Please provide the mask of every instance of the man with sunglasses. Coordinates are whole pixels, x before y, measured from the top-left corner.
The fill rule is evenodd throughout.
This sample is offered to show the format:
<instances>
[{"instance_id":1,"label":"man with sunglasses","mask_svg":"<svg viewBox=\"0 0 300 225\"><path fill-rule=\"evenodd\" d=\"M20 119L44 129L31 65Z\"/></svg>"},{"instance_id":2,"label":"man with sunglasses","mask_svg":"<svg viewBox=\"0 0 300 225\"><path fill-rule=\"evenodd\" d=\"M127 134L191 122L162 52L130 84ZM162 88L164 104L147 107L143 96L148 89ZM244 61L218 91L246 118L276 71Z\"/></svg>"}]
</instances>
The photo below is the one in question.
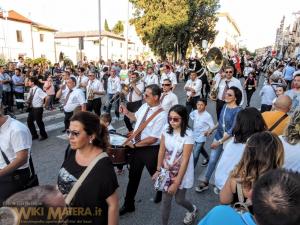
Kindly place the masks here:
<instances>
[{"instance_id":1,"label":"man with sunglasses","mask_svg":"<svg viewBox=\"0 0 300 225\"><path fill-rule=\"evenodd\" d=\"M163 92L161 97L160 98L160 103L162 107L165 111L165 112L169 112L170 108L175 105L178 104L178 97L172 91L172 84L170 79L165 79L162 84Z\"/></svg>"},{"instance_id":2,"label":"man with sunglasses","mask_svg":"<svg viewBox=\"0 0 300 225\"><path fill-rule=\"evenodd\" d=\"M217 85L218 90L218 94L216 104L216 109L217 117L219 120L219 116L224 104L225 104L225 98L226 92L230 87L234 86L240 89L243 95L242 96L242 100L240 104L241 105L243 105L244 99L244 95L243 88L241 82L237 78L233 77L234 69L232 66L228 66L224 68L225 76L225 77L220 80L218 86Z\"/></svg>"},{"instance_id":3,"label":"man with sunglasses","mask_svg":"<svg viewBox=\"0 0 300 225\"><path fill-rule=\"evenodd\" d=\"M164 73L161 75L161 79L160 82L162 86L163 81L166 79L170 79L172 83L172 91L174 91L176 87L177 83L177 79L175 74L172 70L171 66L169 65L165 65L164 69Z\"/></svg>"},{"instance_id":4,"label":"man with sunglasses","mask_svg":"<svg viewBox=\"0 0 300 225\"><path fill-rule=\"evenodd\" d=\"M194 71L192 71L190 75L190 79L187 82L184 87L184 91L185 90L187 95L186 106L189 115L191 111L196 109L197 108L196 105L198 101L200 98L200 94L202 86L202 81L199 79L197 79L197 73Z\"/></svg>"},{"instance_id":5,"label":"man with sunglasses","mask_svg":"<svg viewBox=\"0 0 300 225\"><path fill-rule=\"evenodd\" d=\"M136 113L131 112L123 105L120 106L120 112L126 116L132 121L136 121L134 132L139 129L142 124L152 115L156 113L155 117L151 120L141 132L136 134L132 140L128 145L130 148L134 149L131 162L130 161L129 180L127 188L124 205L120 209L120 215L135 211L134 199L138 189L143 170L145 166L152 177L156 170L160 140L164 125L167 124L167 115L165 111L161 110L160 102L161 90L158 85L153 84L146 87L144 98L145 102ZM153 202L157 203L161 201L162 193L158 192Z\"/></svg>"},{"instance_id":6,"label":"man with sunglasses","mask_svg":"<svg viewBox=\"0 0 300 225\"><path fill-rule=\"evenodd\" d=\"M81 89L85 94L86 92L86 90L87 84L89 80L89 78L84 74L85 70L85 68L81 67L79 69L78 67L77 73L78 71L78 75L76 81L76 87Z\"/></svg>"},{"instance_id":7,"label":"man with sunglasses","mask_svg":"<svg viewBox=\"0 0 300 225\"><path fill-rule=\"evenodd\" d=\"M110 73L110 77L108 79L108 84L107 89L108 99L110 103L106 109L106 113L109 113L109 115L113 104L115 105L115 114L118 119L119 117L119 103L120 101L115 99L118 99L118 93L122 92L121 91L121 81L119 77L117 77L116 72L117 74L117 69L114 65L111 69Z\"/></svg>"}]
</instances>

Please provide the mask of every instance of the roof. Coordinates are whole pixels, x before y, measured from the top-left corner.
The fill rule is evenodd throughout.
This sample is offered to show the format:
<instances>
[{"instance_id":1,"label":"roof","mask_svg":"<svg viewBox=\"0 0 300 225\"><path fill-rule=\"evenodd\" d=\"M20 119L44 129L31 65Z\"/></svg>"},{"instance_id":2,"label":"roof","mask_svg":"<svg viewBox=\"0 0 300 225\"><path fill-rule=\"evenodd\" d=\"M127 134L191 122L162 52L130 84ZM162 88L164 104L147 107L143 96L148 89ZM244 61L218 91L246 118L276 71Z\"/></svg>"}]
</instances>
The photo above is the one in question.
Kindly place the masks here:
<instances>
[{"instance_id":1,"label":"roof","mask_svg":"<svg viewBox=\"0 0 300 225\"><path fill-rule=\"evenodd\" d=\"M8 16L7 18L8 20L12 20L21 22L26 23L31 23L29 24L34 23L31 20L27 18L13 10L9 10L8 12ZM0 18L4 18L3 16L3 12L0 12Z\"/></svg>"},{"instance_id":2,"label":"roof","mask_svg":"<svg viewBox=\"0 0 300 225\"><path fill-rule=\"evenodd\" d=\"M73 32L58 32L55 34L55 38L57 39L64 38L71 38L88 37L98 37L99 35L99 31L75 31ZM101 36L103 36L117 39L121 40L125 40L125 37L121 35L116 34L112 32L106 31L101 31ZM129 43L133 44L134 43L129 40Z\"/></svg>"},{"instance_id":3,"label":"roof","mask_svg":"<svg viewBox=\"0 0 300 225\"><path fill-rule=\"evenodd\" d=\"M33 26L39 29L50 31L56 32L59 31L55 29L39 23L33 22Z\"/></svg>"},{"instance_id":4,"label":"roof","mask_svg":"<svg viewBox=\"0 0 300 225\"><path fill-rule=\"evenodd\" d=\"M231 17L229 13L225 12L221 12L216 15L219 17L226 17L229 21L235 28L236 30L239 34L240 35L241 35L240 31L236 23L232 17Z\"/></svg>"}]
</instances>

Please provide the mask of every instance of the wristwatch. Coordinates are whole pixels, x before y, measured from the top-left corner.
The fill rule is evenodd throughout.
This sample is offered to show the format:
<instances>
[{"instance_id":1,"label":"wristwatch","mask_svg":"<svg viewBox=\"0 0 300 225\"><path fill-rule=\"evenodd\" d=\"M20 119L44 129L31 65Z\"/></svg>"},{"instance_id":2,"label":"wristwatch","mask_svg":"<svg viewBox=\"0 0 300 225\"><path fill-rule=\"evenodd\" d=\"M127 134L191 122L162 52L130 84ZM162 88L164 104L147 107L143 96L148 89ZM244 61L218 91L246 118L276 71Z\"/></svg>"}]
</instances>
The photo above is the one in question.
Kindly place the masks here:
<instances>
[{"instance_id":1,"label":"wristwatch","mask_svg":"<svg viewBox=\"0 0 300 225\"><path fill-rule=\"evenodd\" d=\"M219 141L218 139L218 142L220 145L224 143L223 142L221 138Z\"/></svg>"}]
</instances>

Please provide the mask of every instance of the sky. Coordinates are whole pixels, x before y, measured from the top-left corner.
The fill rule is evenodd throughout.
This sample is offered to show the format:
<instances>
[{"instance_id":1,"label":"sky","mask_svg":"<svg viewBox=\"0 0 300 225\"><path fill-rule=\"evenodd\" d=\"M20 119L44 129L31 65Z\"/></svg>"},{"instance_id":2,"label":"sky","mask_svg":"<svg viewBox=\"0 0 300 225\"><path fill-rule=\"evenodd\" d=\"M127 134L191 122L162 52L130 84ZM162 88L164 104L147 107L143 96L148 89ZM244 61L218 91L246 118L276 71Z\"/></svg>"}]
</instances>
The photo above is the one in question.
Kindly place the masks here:
<instances>
[{"instance_id":1,"label":"sky","mask_svg":"<svg viewBox=\"0 0 300 225\"><path fill-rule=\"evenodd\" d=\"M293 12L300 11L300 0L220 0L221 7L219 11L224 12L228 12L239 26L242 36L240 40L242 45L244 45L252 51L258 48L274 44L275 40L276 30L279 26L282 18L285 14L287 25L295 19ZM98 23L98 0L18 0L0 0L0 7L8 10L12 9L33 20L61 31L72 31L97 30L99 26ZM127 0L101 0L101 17L104 25L104 19L106 18L111 29L118 20L125 21L126 15ZM132 11L130 6L130 13Z\"/></svg>"}]
</instances>

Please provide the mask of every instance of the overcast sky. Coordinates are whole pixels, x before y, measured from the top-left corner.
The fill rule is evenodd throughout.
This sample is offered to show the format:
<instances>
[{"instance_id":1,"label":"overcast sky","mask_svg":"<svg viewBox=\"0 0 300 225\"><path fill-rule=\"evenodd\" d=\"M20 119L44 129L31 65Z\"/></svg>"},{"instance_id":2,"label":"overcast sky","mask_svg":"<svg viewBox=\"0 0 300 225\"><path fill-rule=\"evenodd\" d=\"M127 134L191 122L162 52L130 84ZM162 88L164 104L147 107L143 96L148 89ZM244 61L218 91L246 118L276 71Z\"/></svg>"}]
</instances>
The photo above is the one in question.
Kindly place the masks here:
<instances>
[{"instance_id":1,"label":"overcast sky","mask_svg":"<svg viewBox=\"0 0 300 225\"><path fill-rule=\"evenodd\" d=\"M300 11L300 0L224 0L220 0L221 6L220 11L226 11L230 13L240 28L242 35L242 44L246 44L249 49L253 50L256 48L274 44L276 31L284 14L287 18L287 22L290 22L296 17L291 14L296 11ZM7 9L13 9L37 22L47 25L62 31L94 30L98 28L98 0L35 0L0 0L0 7ZM126 14L127 0L101 0L102 12L102 20L107 19L111 28L115 24L117 20L125 20Z\"/></svg>"}]
</instances>

